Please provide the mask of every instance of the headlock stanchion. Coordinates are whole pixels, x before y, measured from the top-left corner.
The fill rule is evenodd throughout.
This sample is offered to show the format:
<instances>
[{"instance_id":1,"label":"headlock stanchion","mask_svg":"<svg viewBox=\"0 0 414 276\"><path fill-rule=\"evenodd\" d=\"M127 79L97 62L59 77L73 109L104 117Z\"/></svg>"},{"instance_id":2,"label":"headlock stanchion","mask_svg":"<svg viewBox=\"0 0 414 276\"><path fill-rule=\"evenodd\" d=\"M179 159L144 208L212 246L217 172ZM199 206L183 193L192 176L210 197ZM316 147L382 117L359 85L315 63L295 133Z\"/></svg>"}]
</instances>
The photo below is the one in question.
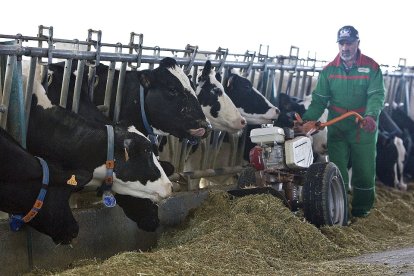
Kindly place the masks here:
<instances>
[{"instance_id":1,"label":"headlock stanchion","mask_svg":"<svg viewBox=\"0 0 414 276\"><path fill-rule=\"evenodd\" d=\"M117 89L113 118L113 122L117 122L121 111L121 92L124 86L126 70L153 69L165 56L173 57L186 73L191 74L194 82L199 68L209 59L216 72L222 74L224 80L230 68L239 69L267 99L275 101L280 93L286 93L301 98L311 93L316 83L318 73L327 62L309 56L305 59L299 57L299 47L292 46L288 55L269 56L269 45L264 52L261 45L258 53L248 50L243 54L231 53L228 48L219 47L216 51L201 51L198 46L187 45L184 49L179 49L144 46L143 34L131 32L128 43L106 43L101 40L102 34L100 30L89 30L86 41L75 39L61 39L53 37L53 28L40 25L37 37L20 35L4 35L0 34L0 38L12 40L12 44L0 44L0 57L9 59L6 66L0 72L1 91L0 96L0 122L2 127L12 131L11 126L22 124L27 128L33 84L35 74L47 74L47 65L60 59L66 61L61 91L60 106L66 106L73 59L77 61L77 75L75 83L72 110L78 113L83 73L87 64L89 75L89 94L92 99L96 74L95 69L101 62L109 65L104 104L98 108L108 116L112 89ZM184 162L193 147L189 141L179 142L168 136L168 144L173 150L170 162L176 167L176 173L170 178L192 178L232 173L232 169L217 168L215 163L225 134L216 133L211 135L213 143L207 143L211 138L204 139L198 146L204 152L200 163L202 171L192 172L183 172ZM392 72L388 66L383 66L385 83L388 91L386 103L388 109L396 101L404 105L407 113L411 108L414 73L412 67L407 67L405 59ZM20 59L30 59L30 67L26 85L23 109L10 106L10 97L12 93L12 85ZM242 151L245 135L231 137L231 152L227 168L242 166ZM13 119L12 123L6 124L9 112L24 113L23 119ZM117 85L113 84L115 68L119 68L119 79ZM57 43L72 45L70 49L58 49ZM184 189L198 189L198 186L187 187L183 186ZM48 80L47 76L41 76L41 80ZM24 81L17 79L18 84ZM43 70L38 69L43 66Z\"/></svg>"}]
</instances>

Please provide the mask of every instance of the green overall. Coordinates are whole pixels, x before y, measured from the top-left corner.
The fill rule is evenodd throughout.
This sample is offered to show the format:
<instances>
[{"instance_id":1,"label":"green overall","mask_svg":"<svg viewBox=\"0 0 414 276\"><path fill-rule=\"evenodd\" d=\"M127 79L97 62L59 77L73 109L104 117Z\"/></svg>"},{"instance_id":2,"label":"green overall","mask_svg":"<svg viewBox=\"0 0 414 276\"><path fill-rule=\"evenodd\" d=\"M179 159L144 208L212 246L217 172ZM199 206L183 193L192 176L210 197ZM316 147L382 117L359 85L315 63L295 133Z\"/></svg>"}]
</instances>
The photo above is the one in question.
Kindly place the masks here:
<instances>
[{"instance_id":1,"label":"green overall","mask_svg":"<svg viewBox=\"0 0 414 276\"><path fill-rule=\"evenodd\" d=\"M356 63L350 68L346 69L339 55L322 70L319 76L318 83L312 95L312 101L308 109L303 116L303 120L318 120L326 107L329 111L328 121L348 111L354 110L363 116L371 115L378 122L379 114L384 105L385 91L382 73L377 62L362 54L358 48ZM329 159L339 168L345 184L349 191L348 164L352 165L352 174L351 185L353 190L352 207L352 215L358 217L367 216L374 203L375 197L376 151L378 129L373 133L366 132L356 124L355 117L352 116L328 127L328 135L327 142Z\"/></svg>"}]
</instances>

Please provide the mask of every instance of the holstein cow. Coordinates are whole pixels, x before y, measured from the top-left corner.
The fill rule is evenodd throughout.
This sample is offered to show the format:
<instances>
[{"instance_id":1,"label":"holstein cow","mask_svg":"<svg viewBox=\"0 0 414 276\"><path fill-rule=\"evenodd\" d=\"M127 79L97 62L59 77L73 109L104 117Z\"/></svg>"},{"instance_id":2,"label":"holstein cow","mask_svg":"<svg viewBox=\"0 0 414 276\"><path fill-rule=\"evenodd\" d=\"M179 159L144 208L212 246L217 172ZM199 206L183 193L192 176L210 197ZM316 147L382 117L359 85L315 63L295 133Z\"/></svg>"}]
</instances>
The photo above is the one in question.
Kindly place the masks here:
<instances>
[{"instance_id":1,"label":"holstein cow","mask_svg":"<svg viewBox=\"0 0 414 276\"><path fill-rule=\"evenodd\" d=\"M71 193L76 187L84 186L92 177L92 173L84 170L77 169L63 170L56 162L42 160L33 156L20 146L7 132L0 128L0 148L1 152L0 159L1 164L0 169L0 210L12 214L14 230L18 230L25 222L34 228L38 231L51 237L56 244L70 244L73 238L77 237L79 229L78 225L72 214L68 201Z\"/></svg>"},{"instance_id":2,"label":"holstein cow","mask_svg":"<svg viewBox=\"0 0 414 276\"><path fill-rule=\"evenodd\" d=\"M205 115L210 122L214 130L239 135L246 125L246 121L244 117L241 116L240 112L225 92L223 86L216 77L216 73L212 66L211 61L207 60L203 68L197 75L195 89L198 100ZM191 171L201 169L200 165L202 156L201 151L198 146L195 146L185 162L184 171ZM172 159L173 149L163 147L160 157L170 160ZM209 141L203 141L203 143L209 143ZM195 185L197 181L199 180L194 180ZM215 153L209 152L210 155Z\"/></svg>"},{"instance_id":3,"label":"holstein cow","mask_svg":"<svg viewBox=\"0 0 414 276\"><path fill-rule=\"evenodd\" d=\"M171 195L172 191L172 185L152 151L152 146L149 140L133 126L125 127L121 125L114 125L112 134L112 127L88 120L59 106L54 106L45 94L44 88L38 85L34 88L27 138L27 147L32 154L49 159L56 160L66 168L75 169L81 169L93 172L94 180L101 184L104 180L113 179L112 191L120 195L130 196L141 199L146 199L156 202ZM144 230L153 231L158 225L158 218L148 217L142 217L136 221L139 227ZM128 206L119 202L126 214L134 211L126 208L139 208L139 206Z\"/></svg>"},{"instance_id":4,"label":"holstein cow","mask_svg":"<svg viewBox=\"0 0 414 276\"><path fill-rule=\"evenodd\" d=\"M404 145L406 143L411 144L411 140L409 135L404 135L405 130L401 130L388 113L384 110L380 113L378 126L379 130L377 145L376 170L378 179L384 184L402 190L406 190L407 186L404 180L404 168L407 157L407 151ZM410 145L408 145L408 153L410 150Z\"/></svg>"},{"instance_id":5,"label":"holstein cow","mask_svg":"<svg viewBox=\"0 0 414 276\"><path fill-rule=\"evenodd\" d=\"M170 134L179 138L197 139L206 137L211 130L211 126L205 117L189 80L173 58L164 58L160 63L159 67L153 70L127 71L121 95L121 107L119 117L120 122L133 124L142 133L149 134L153 130L154 134L165 135ZM83 77L83 82L79 105L79 114L87 119L108 124L109 120L95 106L104 104L105 89L111 90L110 108L108 113L111 118L114 114L116 95L116 84L119 80L119 71L115 69L113 82L107 87L109 67L100 63L96 68L96 80L94 90L94 102L91 102L88 93L89 86L86 71ZM158 207L149 200L117 194L117 200L128 217L135 221L144 214L148 221L154 221L153 227L145 229L155 230L159 218L155 215L158 211ZM61 87L64 73L64 63L49 64L48 95L53 104L59 104ZM72 74L69 85L68 109L72 109L72 97L75 85L75 78ZM172 174L174 169L168 162L160 161L167 174ZM73 61L72 68L76 68L77 63ZM241 118L238 124L242 123Z\"/></svg>"},{"instance_id":6,"label":"holstein cow","mask_svg":"<svg viewBox=\"0 0 414 276\"><path fill-rule=\"evenodd\" d=\"M211 128L202 111L194 91L191 86L188 78L173 58L168 57L161 60L159 67L153 70L131 71L126 71L121 97L121 104L119 120L133 124L137 129L147 135L149 131L149 126L153 128L154 134L165 135L170 134L179 138L206 137ZM49 64L49 75L48 96L55 105L59 104L60 91L62 84L64 69L64 63ZM94 106L103 105L107 83L109 66L100 63L96 68L96 79L93 96ZM79 108L79 114L90 119L99 120L99 114L92 113L88 93L87 73L85 71ZM109 87L111 93L109 116L113 118L116 98L116 85L119 79L119 70L115 70L113 80ZM72 106L72 96L75 84L75 79L72 75L69 87L68 109ZM72 69L76 67L77 62L73 61ZM144 126L146 120L148 127Z\"/></svg>"},{"instance_id":7,"label":"holstein cow","mask_svg":"<svg viewBox=\"0 0 414 276\"><path fill-rule=\"evenodd\" d=\"M227 78L223 81L224 89L223 93L228 95L228 96L246 120L248 124L261 124L270 123L278 118L279 110L268 101L258 90L254 88L249 80L236 73L234 69L230 69ZM224 141L218 154L214 167L219 168L227 166L229 159L230 145ZM202 178L202 186L211 184L205 184L209 181L212 181L216 183L223 183L229 180L229 176L223 177L209 177L208 180ZM214 79L214 71L209 74L210 79ZM216 76L219 82L221 80L220 76Z\"/></svg>"},{"instance_id":8,"label":"holstein cow","mask_svg":"<svg viewBox=\"0 0 414 276\"><path fill-rule=\"evenodd\" d=\"M228 74L224 80L225 90L233 102L240 111L242 115L246 118L248 126L244 129L248 137L252 128L258 128L262 124L269 124L278 119L281 111L276 107L259 92L247 78L240 76L236 70L233 68L228 70ZM249 161L249 150L255 146L247 137L245 144L243 158L245 161Z\"/></svg>"},{"instance_id":9,"label":"holstein cow","mask_svg":"<svg viewBox=\"0 0 414 276\"><path fill-rule=\"evenodd\" d=\"M402 137L407 148L407 153L406 160L404 168L404 174L410 179L414 179L414 152L413 148L414 134L414 122L404 111L399 108L394 108L391 113L391 117L401 130L405 133Z\"/></svg>"}]
</instances>

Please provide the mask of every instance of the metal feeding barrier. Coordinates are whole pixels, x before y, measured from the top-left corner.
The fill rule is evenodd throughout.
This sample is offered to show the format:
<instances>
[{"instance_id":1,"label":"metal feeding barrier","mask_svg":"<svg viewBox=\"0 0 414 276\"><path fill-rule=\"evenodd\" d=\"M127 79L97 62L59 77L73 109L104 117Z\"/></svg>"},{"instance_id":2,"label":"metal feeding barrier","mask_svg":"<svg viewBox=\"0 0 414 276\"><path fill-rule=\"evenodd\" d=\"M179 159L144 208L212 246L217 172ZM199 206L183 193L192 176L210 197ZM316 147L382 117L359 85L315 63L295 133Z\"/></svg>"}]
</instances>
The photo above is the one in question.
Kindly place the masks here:
<instances>
[{"instance_id":1,"label":"metal feeding barrier","mask_svg":"<svg viewBox=\"0 0 414 276\"><path fill-rule=\"evenodd\" d=\"M73 60L78 60L77 66L78 76L75 84L72 111L78 112L83 72L88 69L89 96L93 99L93 86L96 75L96 66L103 62L109 66L104 105L101 109L108 115L112 85L115 69L119 67L120 75L116 88L117 92L113 121L117 123L121 108L120 93L122 89L126 70L151 69L165 57L173 57L186 73L192 76L194 83L199 66L203 66L206 60L210 60L216 71L225 75L229 68L238 68L243 76L247 77L264 96L276 105L278 94L285 93L300 98L310 94L316 82L318 73L326 63L313 57L299 58L299 47L291 46L289 55L269 56L269 46L260 45L259 52L247 51L243 54L230 53L229 49L220 47L215 51L201 51L198 46L188 45L184 49L162 48L158 46L150 47L143 45L143 34L131 32L128 44L101 42L102 32L89 29L85 41L54 38L53 27L39 25L37 36L11 35L0 34L0 38L11 40L0 45L1 68L0 81L1 88L0 101L0 125L6 129L24 146L33 85L36 74L43 78L49 63L65 60L65 71L61 93L60 105L66 107L70 74ZM215 167L215 161L225 135L225 133L212 133L212 139L204 139L201 145L203 156L200 166L200 170L189 172L182 171L186 159L192 148L186 141L180 142L173 137L168 137L168 143L173 153L170 161L176 168L176 173L170 178L176 181L183 180L189 185L180 186L181 190L195 190L200 186L188 184L192 179L225 174L236 174L242 166L242 149L246 135L230 137L231 143L231 152L227 166L219 168ZM391 71L389 66L383 66L388 91L386 102L388 107L396 100L407 109L411 108L408 101L412 93L413 68L405 66L406 60L400 58L400 64ZM22 60L28 58L30 63L26 91L22 91Z\"/></svg>"}]
</instances>

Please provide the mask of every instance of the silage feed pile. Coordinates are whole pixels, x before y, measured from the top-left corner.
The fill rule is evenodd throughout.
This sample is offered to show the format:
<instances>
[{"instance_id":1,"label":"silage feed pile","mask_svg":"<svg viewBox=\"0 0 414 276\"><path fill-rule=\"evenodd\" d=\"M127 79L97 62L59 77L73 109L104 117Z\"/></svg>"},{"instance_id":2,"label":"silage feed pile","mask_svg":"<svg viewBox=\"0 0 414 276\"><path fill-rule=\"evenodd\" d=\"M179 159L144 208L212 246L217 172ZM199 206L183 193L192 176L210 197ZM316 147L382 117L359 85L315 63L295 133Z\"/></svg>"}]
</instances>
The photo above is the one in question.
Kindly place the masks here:
<instances>
[{"instance_id":1,"label":"silage feed pile","mask_svg":"<svg viewBox=\"0 0 414 276\"><path fill-rule=\"evenodd\" d=\"M150 252L128 252L116 255L102 262L97 262L61 272L57 275L273 275L393 275L385 264L357 264L343 260L345 258L371 252L414 245L414 231L411 226L414 222L414 192L400 192L379 187L377 191L377 203L368 218L358 219L346 227L323 227L319 229L305 221L300 215L292 213L279 199L269 195L254 195L231 199L229 195L222 191L211 191L209 197L202 206L192 211L185 223L177 228L166 231L162 234L156 247ZM43 275L53 273L44 271L37 271Z\"/></svg>"}]
</instances>

